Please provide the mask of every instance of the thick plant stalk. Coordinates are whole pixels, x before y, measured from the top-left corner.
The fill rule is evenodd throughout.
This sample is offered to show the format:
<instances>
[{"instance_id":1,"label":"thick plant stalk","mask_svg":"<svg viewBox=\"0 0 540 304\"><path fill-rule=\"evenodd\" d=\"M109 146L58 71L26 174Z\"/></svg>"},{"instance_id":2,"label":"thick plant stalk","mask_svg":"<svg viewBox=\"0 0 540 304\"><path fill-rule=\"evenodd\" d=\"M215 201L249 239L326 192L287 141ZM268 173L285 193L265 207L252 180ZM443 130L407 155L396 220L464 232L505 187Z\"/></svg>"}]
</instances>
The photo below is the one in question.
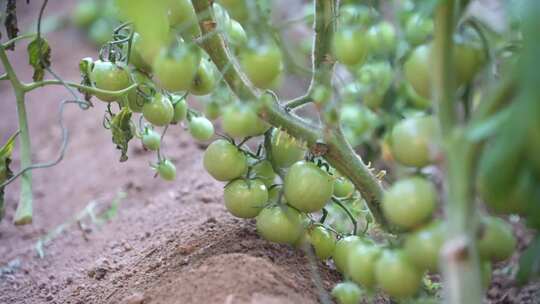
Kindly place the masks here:
<instances>
[{"instance_id":1,"label":"thick plant stalk","mask_svg":"<svg viewBox=\"0 0 540 304\"><path fill-rule=\"evenodd\" d=\"M383 216L380 205L383 190L381 185L368 168L345 140L338 130L325 132L321 127L310 124L286 110L276 101L264 103L260 113L261 117L272 125L285 130L294 137L305 141L310 148L324 146L326 151L323 156L329 163L341 172L349 177L366 200L368 206L376 221L385 229L389 228ZM204 39L200 43L224 77L231 90L242 100L247 101L259 100L261 93L252 86L247 78L240 70L224 41L221 35L213 33L216 28L216 22L210 10L212 0L191 0L197 14ZM332 64L326 60L329 53L329 44L328 31L333 31L332 27L327 26L333 22L334 15L332 13L337 2L333 0L315 0L316 9L315 22L316 37L314 43L314 67L320 70L314 72L313 81L329 82L331 76Z\"/></svg>"},{"instance_id":2,"label":"thick plant stalk","mask_svg":"<svg viewBox=\"0 0 540 304\"><path fill-rule=\"evenodd\" d=\"M477 228L477 216L473 196L473 163L475 152L474 146L466 139L464 128L458 125L457 118L455 96L455 74L453 62L453 33L455 25L455 0L441 1L436 10L435 23L434 62L435 71L434 80L434 94L438 109L438 113L442 134L442 143L446 158L446 174L445 195L447 214L448 236L442 250L441 266L445 284L445 302L451 304L458 304L481 303L482 297L482 288L479 263L475 240Z\"/></svg>"}]
</instances>

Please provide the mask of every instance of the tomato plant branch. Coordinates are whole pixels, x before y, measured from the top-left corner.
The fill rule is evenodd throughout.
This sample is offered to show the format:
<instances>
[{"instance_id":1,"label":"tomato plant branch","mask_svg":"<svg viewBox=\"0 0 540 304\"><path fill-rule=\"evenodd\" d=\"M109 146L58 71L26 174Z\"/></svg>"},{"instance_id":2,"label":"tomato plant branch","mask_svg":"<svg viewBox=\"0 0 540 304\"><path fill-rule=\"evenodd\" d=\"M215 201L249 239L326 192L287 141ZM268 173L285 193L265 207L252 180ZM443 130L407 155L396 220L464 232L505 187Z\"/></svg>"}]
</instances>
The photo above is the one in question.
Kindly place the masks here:
<instances>
[{"instance_id":1,"label":"tomato plant branch","mask_svg":"<svg viewBox=\"0 0 540 304\"><path fill-rule=\"evenodd\" d=\"M13 38L9 40L2 44L3 48L6 49L10 47L17 42L21 40L27 39L31 39L35 37L36 37L37 34L35 33L30 33L22 35Z\"/></svg>"},{"instance_id":2,"label":"tomato plant branch","mask_svg":"<svg viewBox=\"0 0 540 304\"><path fill-rule=\"evenodd\" d=\"M31 147L28 123L25 101L25 94L24 87L18 78L7 56L4 45L0 46L0 60L3 65L7 75L11 82L15 94L18 117L18 121L20 133L19 135L20 149L20 164L23 168L31 165ZM21 174L21 181L20 198L14 219L14 223L18 225L27 224L32 221L32 202L33 198L32 191L32 174L30 170Z\"/></svg>"},{"instance_id":3,"label":"tomato plant branch","mask_svg":"<svg viewBox=\"0 0 540 304\"><path fill-rule=\"evenodd\" d=\"M455 75L453 57L453 33L455 28L456 10L459 5L453 0L449 0L439 3L435 13L434 65L435 69L434 86L434 96L439 107L438 113L442 134L442 143L446 158L446 176L445 195L448 218L447 223L449 230L448 236L442 250L443 260L442 266L444 278L446 282L446 303L480 303L482 299L482 291L479 262L475 243L477 222L473 196L472 163L475 154L473 145L467 141L463 127L458 124L455 97Z\"/></svg>"},{"instance_id":4,"label":"tomato plant branch","mask_svg":"<svg viewBox=\"0 0 540 304\"><path fill-rule=\"evenodd\" d=\"M133 89L137 88L137 84L133 84L127 88L117 91L113 91L103 90L95 87L91 87L83 85L76 83L52 79L53 80L45 80L22 85L25 92L29 92L35 89L46 86L51 85L66 85L94 95L99 94L104 94L111 95L116 97L120 97L124 95Z\"/></svg>"},{"instance_id":5,"label":"tomato plant branch","mask_svg":"<svg viewBox=\"0 0 540 304\"><path fill-rule=\"evenodd\" d=\"M381 184L371 173L369 169L354 151L339 130L332 131L328 134L323 134L322 129L307 122L280 106L278 101L266 97L260 113L261 117L274 126L284 129L294 137L302 140L312 147L324 139L329 151L323 156L331 165L350 178L366 200L368 206L376 221L384 228L389 229L382 213L380 205L383 191ZM223 76L230 88L240 99L248 101L259 100L260 92L253 87L245 75L240 70L232 54L225 44L221 35L213 35L201 42L201 46L207 53ZM214 31L216 22L212 15L208 13L212 0L191 0L197 14L202 34L206 35ZM324 72L318 72L313 78L320 82L330 81L332 66L326 59L329 49L328 45L322 50L314 51L314 65ZM335 19L332 13L335 2L326 0L316 0L316 20L323 18L328 21L322 23L328 25ZM315 45L329 44L329 38L316 37L314 41L319 41ZM327 34L321 25L321 32L317 36ZM331 10L327 6L332 6Z\"/></svg>"}]
</instances>

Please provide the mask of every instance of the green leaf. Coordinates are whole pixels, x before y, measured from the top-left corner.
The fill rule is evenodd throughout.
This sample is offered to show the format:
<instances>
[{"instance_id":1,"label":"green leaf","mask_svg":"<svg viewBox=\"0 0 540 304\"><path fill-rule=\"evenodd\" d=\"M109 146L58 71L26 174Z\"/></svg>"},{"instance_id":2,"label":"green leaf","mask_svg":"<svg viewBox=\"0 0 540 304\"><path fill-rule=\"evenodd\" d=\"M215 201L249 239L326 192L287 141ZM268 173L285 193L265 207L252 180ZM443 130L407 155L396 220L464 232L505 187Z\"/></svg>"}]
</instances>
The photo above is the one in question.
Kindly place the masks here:
<instances>
[{"instance_id":1,"label":"green leaf","mask_svg":"<svg viewBox=\"0 0 540 304\"><path fill-rule=\"evenodd\" d=\"M29 57L29 64L34 68L33 81L39 81L43 80L44 74L46 68L50 67L51 63L51 49L48 43L45 39L41 38L37 38L30 42L27 49Z\"/></svg>"},{"instance_id":2,"label":"green leaf","mask_svg":"<svg viewBox=\"0 0 540 304\"><path fill-rule=\"evenodd\" d=\"M14 146L16 137L20 133L17 132L11 136L4 145L0 149L0 184L4 183L7 180L13 176L13 173L9 167L11 162L11 156ZM0 222L3 217L5 209L4 206L4 187L0 187Z\"/></svg>"},{"instance_id":3,"label":"green leaf","mask_svg":"<svg viewBox=\"0 0 540 304\"><path fill-rule=\"evenodd\" d=\"M540 236L537 236L529 246L523 253L520 259L519 264L519 270L516 277L518 284L524 284L540 276Z\"/></svg>"},{"instance_id":4,"label":"green leaf","mask_svg":"<svg viewBox=\"0 0 540 304\"><path fill-rule=\"evenodd\" d=\"M120 162L127 161L128 157L127 155L128 143L133 137L131 126L131 120L132 112L125 106L122 110L113 117L111 122L112 140L116 145L117 149L121 150Z\"/></svg>"}]
</instances>

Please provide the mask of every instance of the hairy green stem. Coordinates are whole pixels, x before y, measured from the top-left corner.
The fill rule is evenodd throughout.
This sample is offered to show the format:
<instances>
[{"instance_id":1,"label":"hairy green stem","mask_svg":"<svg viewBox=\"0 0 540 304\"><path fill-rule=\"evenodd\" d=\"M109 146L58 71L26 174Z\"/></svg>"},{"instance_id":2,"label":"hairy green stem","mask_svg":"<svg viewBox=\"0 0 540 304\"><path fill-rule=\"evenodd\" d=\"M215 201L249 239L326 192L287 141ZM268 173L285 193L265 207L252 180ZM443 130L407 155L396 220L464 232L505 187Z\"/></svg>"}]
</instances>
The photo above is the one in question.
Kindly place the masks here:
<instances>
[{"instance_id":1,"label":"hairy green stem","mask_svg":"<svg viewBox=\"0 0 540 304\"><path fill-rule=\"evenodd\" d=\"M94 95L97 94L104 94L111 95L116 97L120 97L124 95L133 89L137 88L137 84L133 84L127 88L117 91L113 91L103 90L98 88L92 87L87 86L76 83L57 80L44 80L42 81L35 82L28 84L24 84L23 87L24 92L29 92L35 89L46 86L51 85L66 85Z\"/></svg>"},{"instance_id":2,"label":"hairy green stem","mask_svg":"<svg viewBox=\"0 0 540 304\"><path fill-rule=\"evenodd\" d=\"M31 165L31 147L28 123L25 101L25 95L24 86L18 78L8 58L3 45L0 48L0 60L4 67L6 73L12 85L16 99L19 129L20 157L21 167L24 168ZM18 225L27 224L32 222L32 202L33 198L32 189L32 174L30 170L21 175L21 181L20 198L14 219L14 223Z\"/></svg>"},{"instance_id":3,"label":"hairy green stem","mask_svg":"<svg viewBox=\"0 0 540 304\"><path fill-rule=\"evenodd\" d=\"M331 165L350 178L366 200L367 204L375 219L382 227L388 229L380 207L383 190L379 182L371 173L338 130L326 134L319 126L315 126L290 113L280 106L277 100L264 99L267 100L261 108L261 117L274 126L285 130L291 135L304 141L312 148L324 140L328 150L324 157ZM207 53L223 76L230 88L240 99L245 101L258 100L261 93L251 85L245 74L240 71L234 58L222 39L221 35L212 35L200 43L201 46ZM317 82L326 82L331 78L332 66L326 59L329 49L329 38L319 37L327 34L328 27L334 20L333 12L336 3L332 0L316 0L316 20L326 19L320 27L321 31L316 33L315 44L321 50L314 50L314 58L315 68L320 69L314 76ZM211 0L191 0L197 14L203 36L215 31L215 21L212 15L208 13L211 4Z\"/></svg>"},{"instance_id":4,"label":"hairy green stem","mask_svg":"<svg viewBox=\"0 0 540 304\"><path fill-rule=\"evenodd\" d=\"M455 0L448 0L440 3L435 12L434 73L434 94L438 107L438 113L442 134L442 141L446 159L446 176L445 193L447 214L448 236L442 251L442 267L445 284L445 299L447 303L456 304L482 303L482 288L480 274L479 260L476 248L476 239L477 217L473 195L473 162L475 155L475 146L467 140L465 130L458 123L456 107L455 84L455 74L453 62L453 34L455 26L455 14L457 7Z\"/></svg>"}]
</instances>

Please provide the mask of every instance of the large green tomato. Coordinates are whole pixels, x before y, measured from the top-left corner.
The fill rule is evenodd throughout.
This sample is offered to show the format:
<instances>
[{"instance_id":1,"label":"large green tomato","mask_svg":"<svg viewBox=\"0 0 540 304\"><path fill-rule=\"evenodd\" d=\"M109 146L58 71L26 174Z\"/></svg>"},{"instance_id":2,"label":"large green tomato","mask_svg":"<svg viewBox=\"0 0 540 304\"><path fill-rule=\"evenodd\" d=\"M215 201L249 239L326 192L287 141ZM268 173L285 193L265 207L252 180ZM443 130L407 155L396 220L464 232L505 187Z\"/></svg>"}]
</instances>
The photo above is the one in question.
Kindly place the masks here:
<instances>
[{"instance_id":1,"label":"large green tomato","mask_svg":"<svg viewBox=\"0 0 540 304\"><path fill-rule=\"evenodd\" d=\"M271 144L271 153L272 161L277 167L284 168L288 167L300 160L304 157L305 150L300 142L285 132L280 130L275 129L272 131Z\"/></svg>"},{"instance_id":2,"label":"large green tomato","mask_svg":"<svg viewBox=\"0 0 540 304\"><path fill-rule=\"evenodd\" d=\"M364 242L364 240L358 236L352 235L353 236L348 236L341 239L337 241L334 251L333 258L336 267L338 271L344 274L348 269L348 257L353 247Z\"/></svg>"},{"instance_id":3,"label":"large green tomato","mask_svg":"<svg viewBox=\"0 0 540 304\"><path fill-rule=\"evenodd\" d=\"M135 70L131 72L132 77L132 81L139 86L128 92L126 96L127 100L127 104L129 108L132 112L141 113L144 105L146 101L145 95L150 96L152 92L153 84L152 80L145 74Z\"/></svg>"},{"instance_id":4,"label":"large green tomato","mask_svg":"<svg viewBox=\"0 0 540 304\"><path fill-rule=\"evenodd\" d=\"M205 117L192 117L188 123L189 130L191 135L196 139L201 141L205 141L211 139L214 134L214 128L212 122Z\"/></svg>"},{"instance_id":5,"label":"large green tomato","mask_svg":"<svg viewBox=\"0 0 540 304\"><path fill-rule=\"evenodd\" d=\"M358 304L362 297L363 293L361 288L352 282L343 282L337 284L331 291L332 296L337 300L338 304Z\"/></svg>"},{"instance_id":6,"label":"large green tomato","mask_svg":"<svg viewBox=\"0 0 540 304\"><path fill-rule=\"evenodd\" d=\"M253 173L255 177L263 181L264 184L269 188L274 182L276 175L276 174L273 169L271 163L267 160L262 160L253 165L251 172Z\"/></svg>"},{"instance_id":7,"label":"large green tomato","mask_svg":"<svg viewBox=\"0 0 540 304\"><path fill-rule=\"evenodd\" d=\"M240 62L243 69L248 77L255 86L263 89L272 87L273 83L279 76L282 70L282 55L280 49L274 46L266 45L248 49L241 54Z\"/></svg>"},{"instance_id":8,"label":"large green tomato","mask_svg":"<svg viewBox=\"0 0 540 304\"><path fill-rule=\"evenodd\" d=\"M513 234L511 226L499 218L493 217L485 217L482 221L483 225L484 225L482 234L478 242L478 246L480 254L483 258L491 260L495 262L502 261L510 257L516 248L517 242Z\"/></svg>"},{"instance_id":9,"label":"large green tomato","mask_svg":"<svg viewBox=\"0 0 540 304\"><path fill-rule=\"evenodd\" d=\"M225 205L228 211L233 215L240 218L254 218L259 214L268 200L268 192L266 187L259 179L249 180L239 179L232 182L225 187L224 196Z\"/></svg>"},{"instance_id":10,"label":"large green tomato","mask_svg":"<svg viewBox=\"0 0 540 304\"><path fill-rule=\"evenodd\" d=\"M375 264L381 253L381 249L375 245L360 243L350 247L347 262L347 268L346 272L354 282L366 288L373 288L375 285Z\"/></svg>"},{"instance_id":11,"label":"large green tomato","mask_svg":"<svg viewBox=\"0 0 540 304\"><path fill-rule=\"evenodd\" d=\"M248 166L246 155L235 146L228 141L223 139L218 139L208 146L203 157L203 164L208 173L217 180L222 181L229 181L242 176L247 172Z\"/></svg>"},{"instance_id":12,"label":"large green tomato","mask_svg":"<svg viewBox=\"0 0 540 304\"><path fill-rule=\"evenodd\" d=\"M147 121L154 125L159 126L164 126L168 124L172 121L174 114L174 109L172 104L168 97L164 96L160 93L156 93L150 102L146 102L143 106L142 110L143 116Z\"/></svg>"},{"instance_id":13,"label":"large green tomato","mask_svg":"<svg viewBox=\"0 0 540 304\"><path fill-rule=\"evenodd\" d=\"M226 106L224 109L222 117L222 126L224 131L231 136L240 138L250 136L257 136L262 134L269 128L268 124L259 118L255 110L249 105L238 103Z\"/></svg>"},{"instance_id":14,"label":"large green tomato","mask_svg":"<svg viewBox=\"0 0 540 304\"><path fill-rule=\"evenodd\" d=\"M437 193L434 185L429 181L421 177L412 177L400 180L394 183L383 196L382 207L385 217L392 223L402 228L409 229L415 228L422 224L431 217L435 208L437 199Z\"/></svg>"},{"instance_id":15,"label":"large green tomato","mask_svg":"<svg viewBox=\"0 0 540 304\"><path fill-rule=\"evenodd\" d=\"M214 69L211 63L207 60L203 59L200 63L197 71L194 78L192 85L190 89L190 93L194 95L207 95L211 93L214 89L216 85L216 78L214 73Z\"/></svg>"},{"instance_id":16,"label":"large green tomato","mask_svg":"<svg viewBox=\"0 0 540 304\"><path fill-rule=\"evenodd\" d=\"M186 91L190 89L196 74L199 61L196 53L184 44L182 44L172 49L161 51L154 61L153 66L154 73L158 80L160 85L167 90L172 92L181 91Z\"/></svg>"},{"instance_id":17,"label":"large green tomato","mask_svg":"<svg viewBox=\"0 0 540 304\"><path fill-rule=\"evenodd\" d=\"M409 256L412 263L419 269L426 269L432 272L436 272L438 268L440 251L444 242L445 232L445 225L439 221L435 221L435 222L412 233L406 237L404 248L405 253Z\"/></svg>"},{"instance_id":18,"label":"large green tomato","mask_svg":"<svg viewBox=\"0 0 540 304\"><path fill-rule=\"evenodd\" d=\"M406 118L393 127L391 135L391 146L392 152L396 160L403 165L417 167L423 167L431 164L437 151L438 131L438 124L436 120L433 116L424 116L422 117L416 117Z\"/></svg>"},{"instance_id":19,"label":"large green tomato","mask_svg":"<svg viewBox=\"0 0 540 304\"><path fill-rule=\"evenodd\" d=\"M259 234L265 239L276 243L294 245L304 233L303 218L299 212L292 208L285 205L274 206L263 209L256 218L256 227Z\"/></svg>"},{"instance_id":20,"label":"large green tomato","mask_svg":"<svg viewBox=\"0 0 540 304\"><path fill-rule=\"evenodd\" d=\"M289 204L301 211L306 212L313 212L321 210L330 199L333 193L333 180L331 176L312 162L299 161L290 167L284 180L284 193Z\"/></svg>"},{"instance_id":21,"label":"large green tomato","mask_svg":"<svg viewBox=\"0 0 540 304\"><path fill-rule=\"evenodd\" d=\"M344 65L351 66L357 65L363 63L367 56L368 52L367 40L363 31L358 28L344 28L335 33L333 38L332 45L333 53L337 60Z\"/></svg>"},{"instance_id":22,"label":"large green tomato","mask_svg":"<svg viewBox=\"0 0 540 304\"><path fill-rule=\"evenodd\" d=\"M405 253L400 250L385 250L375 264L375 276L377 284L382 291L394 298L404 298L412 296L417 292L420 287L422 278L422 273L415 268Z\"/></svg>"},{"instance_id":23,"label":"large green tomato","mask_svg":"<svg viewBox=\"0 0 540 304\"><path fill-rule=\"evenodd\" d=\"M130 86L131 81L129 72L127 67L120 63L115 63L98 60L94 62L92 70L90 74L90 79L95 87L99 89L111 91L117 91L125 89ZM112 102L119 98L108 94L95 94L96 97L105 102Z\"/></svg>"}]
</instances>

